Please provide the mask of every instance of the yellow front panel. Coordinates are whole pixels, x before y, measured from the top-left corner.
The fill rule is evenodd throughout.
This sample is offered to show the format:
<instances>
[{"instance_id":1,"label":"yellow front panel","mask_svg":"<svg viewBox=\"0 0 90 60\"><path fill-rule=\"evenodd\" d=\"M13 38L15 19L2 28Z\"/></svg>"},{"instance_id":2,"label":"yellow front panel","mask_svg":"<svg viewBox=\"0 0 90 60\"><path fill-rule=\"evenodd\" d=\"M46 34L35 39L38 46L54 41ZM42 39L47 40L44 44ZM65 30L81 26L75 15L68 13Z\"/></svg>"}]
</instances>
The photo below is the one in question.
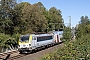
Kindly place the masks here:
<instances>
[{"instance_id":1,"label":"yellow front panel","mask_svg":"<svg viewBox=\"0 0 90 60\"><path fill-rule=\"evenodd\" d=\"M21 44L28 44L29 42L28 43L24 42L19 42L19 46Z\"/></svg>"},{"instance_id":2,"label":"yellow front panel","mask_svg":"<svg viewBox=\"0 0 90 60\"><path fill-rule=\"evenodd\" d=\"M20 42L20 39L19 41L19 45L22 44L30 44L32 40L32 35L30 35L29 40L29 42Z\"/></svg>"},{"instance_id":3,"label":"yellow front panel","mask_svg":"<svg viewBox=\"0 0 90 60\"><path fill-rule=\"evenodd\" d=\"M29 40L30 44L32 40L32 35L30 35Z\"/></svg>"}]
</instances>

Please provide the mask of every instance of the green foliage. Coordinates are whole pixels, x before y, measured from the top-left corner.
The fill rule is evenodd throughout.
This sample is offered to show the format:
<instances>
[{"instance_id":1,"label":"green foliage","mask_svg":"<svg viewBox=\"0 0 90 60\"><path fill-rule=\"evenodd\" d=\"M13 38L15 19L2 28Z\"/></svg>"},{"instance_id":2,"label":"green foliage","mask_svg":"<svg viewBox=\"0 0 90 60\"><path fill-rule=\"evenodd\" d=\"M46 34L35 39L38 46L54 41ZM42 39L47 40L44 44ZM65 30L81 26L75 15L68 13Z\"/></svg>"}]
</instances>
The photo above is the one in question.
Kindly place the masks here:
<instances>
[{"instance_id":1,"label":"green foliage","mask_svg":"<svg viewBox=\"0 0 90 60\"><path fill-rule=\"evenodd\" d=\"M12 35L13 33L13 28L9 26L12 26L13 24L12 19L13 21L14 13L14 8L16 4L16 1L14 0L7 0L9 1L5 0L1 0L1 1L0 5L1 3L0 8L0 14L1 12L0 17L0 27L2 27L1 30L2 28L1 33L10 34Z\"/></svg>"},{"instance_id":2,"label":"green foliage","mask_svg":"<svg viewBox=\"0 0 90 60\"><path fill-rule=\"evenodd\" d=\"M63 39L68 40L72 39L71 38L71 29L69 27L65 27L64 30L63 35Z\"/></svg>"},{"instance_id":3,"label":"green foliage","mask_svg":"<svg viewBox=\"0 0 90 60\"><path fill-rule=\"evenodd\" d=\"M10 35L6 35L2 33L0 33L0 48L2 48L1 50L5 49L4 48L8 48L13 46L16 42L15 38L10 37Z\"/></svg>"},{"instance_id":4,"label":"green foliage","mask_svg":"<svg viewBox=\"0 0 90 60\"><path fill-rule=\"evenodd\" d=\"M90 33L90 19L89 21L88 16L84 16L86 17L82 16L81 19L80 23L79 24L77 30L76 28L77 33L76 34L76 38L78 38L85 35Z\"/></svg>"},{"instance_id":5,"label":"green foliage","mask_svg":"<svg viewBox=\"0 0 90 60\"><path fill-rule=\"evenodd\" d=\"M15 42L18 46L18 41L21 34L14 34L13 33L12 38L15 38Z\"/></svg>"},{"instance_id":6,"label":"green foliage","mask_svg":"<svg viewBox=\"0 0 90 60\"><path fill-rule=\"evenodd\" d=\"M61 11L58 9L54 7L51 7L48 11L41 2L36 3L31 5L30 3L26 2L24 2L17 4L16 0L1 0L0 11L0 34L1 32L0 37L0 48L5 48L3 47L8 48L9 48L18 44L18 41L20 34L24 34L36 32L47 32L47 28L52 28L54 27L49 27L54 25L49 25L49 23L62 23L63 18L62 20L62 18ZM57 29L60 28L60 26L59 28L57 24L56 27ZM50 31L49 29L48 31Z\"/></svg>"},{"instance_id":7,"label":"green foliage","mask_svg":"<svg viewBox=\"0 0 90 60\"><path fill-rule=\"evenodd\" d=\"M61 13L61 11L55 7L51 7L47 13L48 13L47 16L49 17L45 18L48 20L48 28L51 30L59 29L62 28L62 24L59 23L63 23L63 19Z\"/></svg>"},{"instance_id":8,"label":"green foliage","mask_svg":"<svg viewBox=\"0 0 90 60\"><path fill-rule=\"evenodd\" d=\"M1 25L0 29L1 28L0 32L3 33L12 35L18 33L23 34L35 32L46 32L47 28L54 28L49 26L53 26L54 25L49 25L49 23L62 23L63 18L62 20L62 18L61 11L58 9L54 7L52 7L48 10L46 10L46 9L42 3L40 2L36 3L31 5L31 4L27 2L23 2L19 4L17 4L16 0L11 0L5 1L7 0L1 0L0 11L1 15L0 13L0 27ZM61 28L57 26L59 25L54 26L58 29L59 28Z\"/></svg>"},{"instance_id":9,"label":"green foliage","mask_svg":"<svg viewBox=\"0 0 90 60\"><path fill-rule=\"evenodd\" d=\"M62 23L63 18L62 20L62 18L61 11L54 7L51 7L49 10L50 21L49 19L50 23Z\"/></svg>"},{"instance_id":10,"label":"green foliage","mask_svg":"<svg viewBox=\"0 0 90 60\"><path fill-rule=\"evenodd\" d=\"M8 47L7 43L6 45L5 44L7 41L7 39L8 41L10 37L8 36L10 35L0 34L0 46L3 47L5 47L3 46Z\"/></svg>"},{"instance_id":11,"label":"green foliage","mask_svg":"<svg viewBox=\"0 0 90 60\"><path fill-rule=\"evenodd\" d=\"M57 50L52 53L51 53L47 55L46 55L39 60L83 60L81 59L86 60L90 60L90 39L89 41L90 34L86 34L88 35L83 36L80 38L78 40L65 42L64 48L63 46L61 49L61 47Z\"/></svg>"}]
</instances>

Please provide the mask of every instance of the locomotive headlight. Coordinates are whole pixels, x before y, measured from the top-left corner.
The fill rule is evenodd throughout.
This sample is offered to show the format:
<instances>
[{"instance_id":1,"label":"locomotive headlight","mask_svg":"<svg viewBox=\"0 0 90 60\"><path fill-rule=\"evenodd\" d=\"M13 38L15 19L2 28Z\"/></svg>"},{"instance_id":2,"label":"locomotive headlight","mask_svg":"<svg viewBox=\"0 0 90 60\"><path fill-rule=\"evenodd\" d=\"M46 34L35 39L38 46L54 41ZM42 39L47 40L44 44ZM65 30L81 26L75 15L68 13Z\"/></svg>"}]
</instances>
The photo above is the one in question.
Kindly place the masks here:
<instances>
[{"instance_id":1,"label":"locomotive headlight","mask_svg":"<svg viewBox=\"0 0 90 60\"><path fill-rule=\"evenodd\" d=\"M26 45L23 45L24 48Z\"/></svg>"},{"instance_id":2,"label":"locomotive headlight","mask_svg":"<svg viewBox=\"0 0 90 60\"><path fill-rule=\"evenodd\" d=\"M31 46L31 44L28 45Z\"/></svg>"}]
</instances>

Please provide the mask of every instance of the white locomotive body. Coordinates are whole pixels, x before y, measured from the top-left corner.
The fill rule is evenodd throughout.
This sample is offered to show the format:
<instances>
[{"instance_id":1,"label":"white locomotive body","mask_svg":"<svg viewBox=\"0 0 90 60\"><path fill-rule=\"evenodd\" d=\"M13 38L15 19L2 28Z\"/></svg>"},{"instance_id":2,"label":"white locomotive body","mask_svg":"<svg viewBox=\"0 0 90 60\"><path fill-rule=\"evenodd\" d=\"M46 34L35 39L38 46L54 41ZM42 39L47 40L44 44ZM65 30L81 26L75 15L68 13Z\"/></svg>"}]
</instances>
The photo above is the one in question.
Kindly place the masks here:
<instances>
[{"instance_id":1,"label":"white locomotive body","mask_svg":"<svg viewBox=\"0 0 90 60\"><path fill-rule=\"evenodd\" d=\"M19 41L19 46L18 51L21 53L25 52L24 53L30 52L35 49L37 49L41 47L53 44L60 43L61 42L60 37L58 34L36 34L38 35L32 34L29 34L25 35L21 35Z\"/></svg>"}]
</instances>

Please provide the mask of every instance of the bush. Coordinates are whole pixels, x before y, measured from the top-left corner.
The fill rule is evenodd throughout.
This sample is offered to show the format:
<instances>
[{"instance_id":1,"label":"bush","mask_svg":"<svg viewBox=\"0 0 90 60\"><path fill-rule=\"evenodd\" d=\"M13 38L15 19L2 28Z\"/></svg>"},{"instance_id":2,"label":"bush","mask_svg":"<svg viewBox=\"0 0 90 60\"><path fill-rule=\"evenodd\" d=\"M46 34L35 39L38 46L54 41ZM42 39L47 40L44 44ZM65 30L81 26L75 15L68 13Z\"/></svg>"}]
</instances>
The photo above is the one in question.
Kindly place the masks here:
<instances>
[{"instance_id":1,"label":"bush","mask_svg":"<svg viewBox=\"0 0 90 60\"><path fill-rule=\"evenodd\" d=\"M17 44L17 42L18 38L14 35L12 37L9 35L1 33L0 36L0 44L1 52L3 52L7 49L14 49ZM16 35L17 35L17 34L16 33ZM16 39L17 39L17 40L16 41Z\"/></svg>"},{"instance_id":2,"label":"bush","mask_svg":"<svg viewBox=\"0 0 90 60\"><path fill-rule=\"evenodd\" d=\"M15 38L15 41L18 45L18 41L21 34L13 34L12 37Z\"/></svg>"},{"instance_id":3,"label":"bush","mask_svg":"<svg viewBox=\"0 0 90 60\"><path fill-rule=\"evenodd\" d=\"M41 60L83 60L81 59L86 60L90 60L90 39L89 41L90 34L86 34L88 35L83 36L77 40L73 41L65 42L65 45L62 49L61 47L56 51L53 53L51 53L41 58Z\"/></svg>"},{"instance_id":4,"label":"bush","mask_svg":"<svg viewBox=\"0 0 90 60\"><path fill-rule=\"evenodd\" d=\"M69 41L71 38L71 29L69 27L65 27L63 35L63 40Z\"/></svg>"}]
</instances>

